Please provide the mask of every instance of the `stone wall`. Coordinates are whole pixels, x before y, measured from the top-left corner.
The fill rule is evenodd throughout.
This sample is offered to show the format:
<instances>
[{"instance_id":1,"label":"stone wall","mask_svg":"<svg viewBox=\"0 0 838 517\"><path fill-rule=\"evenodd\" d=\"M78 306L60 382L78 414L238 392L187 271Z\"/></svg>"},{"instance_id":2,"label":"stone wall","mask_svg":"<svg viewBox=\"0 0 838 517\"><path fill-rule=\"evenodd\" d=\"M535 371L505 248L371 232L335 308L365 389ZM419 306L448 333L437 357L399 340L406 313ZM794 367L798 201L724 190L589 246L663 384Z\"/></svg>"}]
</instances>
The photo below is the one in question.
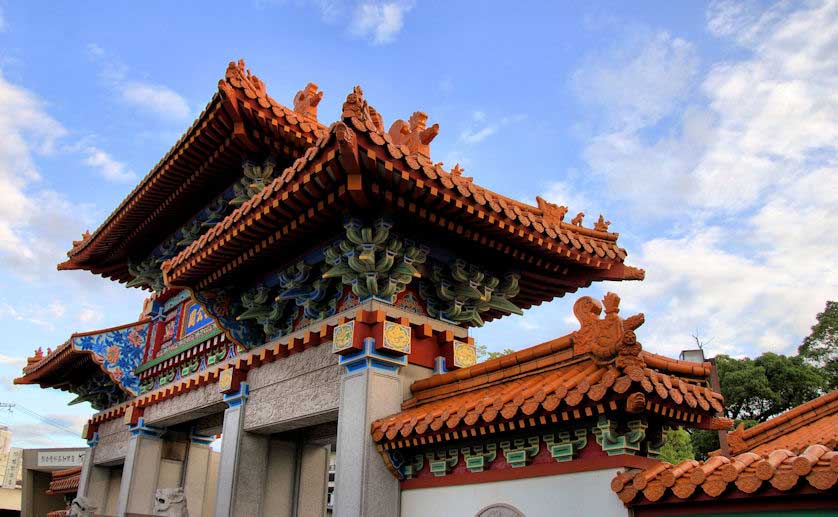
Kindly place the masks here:
<instances>
[{"instance_id":1,"label":"stone wall","mask_svg":"<svg viewBox=\"0 0 838 517\"><path fill-rule=\"evenodd\" d=\"M99 442L96 448L94 456L94 465L113 465L124 461L127 451L130 434L127 426L123 423L122 419L115 419L101 424L98 429L99 437Z\"/></svg>"}]
</instances>

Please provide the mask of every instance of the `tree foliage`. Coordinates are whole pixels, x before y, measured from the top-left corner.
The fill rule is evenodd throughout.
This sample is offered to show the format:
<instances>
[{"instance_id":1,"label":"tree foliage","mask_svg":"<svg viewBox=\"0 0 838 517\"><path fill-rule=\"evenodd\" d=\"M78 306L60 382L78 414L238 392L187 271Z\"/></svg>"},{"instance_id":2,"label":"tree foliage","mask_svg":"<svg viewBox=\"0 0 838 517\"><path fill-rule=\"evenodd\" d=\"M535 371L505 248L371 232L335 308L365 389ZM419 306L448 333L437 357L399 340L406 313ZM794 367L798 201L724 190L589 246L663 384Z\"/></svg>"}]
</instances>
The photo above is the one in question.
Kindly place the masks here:
<instances>
[{"instance_id":1,"label":"tree foliage","mask_svg":"<svg viewBox=\"0 0 838 517\"><path fill-rule=\"evenodd\" d=\"M505 355L510 354L516 352L510 348L506 348L501 351L489 352L486 345L479 344L476 345L477 357L477 361L480 362L487 360L493 359Z\"/></svg>"},{"instance_id":2,"label":"tree foliage","mask_svg":"<svg viewBox=\"0 0 838 517\"><path fill-rule=\"evenodd\" d=\"M808 362L822 368L828 379L829 389L838 389L838 301L827 301L824 311L818 314L816 318L816 323L811 329L811 333L804 340L798 349L798 354Z\"/></svg>"},{"instance_id":3,"label":"tree foliage","mask_svg":"<svg viewBox=\"0 0 838 517\"><path fill-rule=\"evenodd\" d=\"M691 441L695 459L702 461L708 459L709 453L720 448L719 434L718 431L695 429L690 432ZM738 427L739 423L744 421L744 427L747 429L759 423L753 420L734 420L734 427Z\"/></svg>"},{"instance_id":4,"label":"tree foliage","mask_svg":"<svg viewBox=\"0 0 838 517\"><path fill-rule=\"evenodd\" d=\"M828 379L824 372L800 356L786 356L768 352L754 359L746 358L738 359L723 355L717 356L716 362L728 417L736 419L762 421L819 396L828 388Z\"/></svg>"},{"instance_id":5,"label":"tree foliage","mask_svg":"<svg viewBox=\"0 0 838 517\"><path fill-rule=\"evenodd\" d=\"M694 452L690 434L681 427L676 429L667 429L665 432L665 439L660 451L660 459L674 465L688 459L695 459Z\"/></svg>"}]
</instances>

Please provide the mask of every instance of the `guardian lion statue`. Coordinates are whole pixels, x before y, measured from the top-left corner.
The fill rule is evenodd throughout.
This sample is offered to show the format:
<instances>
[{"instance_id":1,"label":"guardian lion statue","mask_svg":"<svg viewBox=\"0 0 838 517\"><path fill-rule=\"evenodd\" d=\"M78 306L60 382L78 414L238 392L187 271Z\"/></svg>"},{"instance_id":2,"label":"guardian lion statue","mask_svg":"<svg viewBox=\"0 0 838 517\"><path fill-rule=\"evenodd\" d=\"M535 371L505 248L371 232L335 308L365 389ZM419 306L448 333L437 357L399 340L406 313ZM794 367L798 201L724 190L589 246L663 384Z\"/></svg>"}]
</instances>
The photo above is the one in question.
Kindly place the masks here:
<instances>
[{"instance_id":1,"label":"guardian lion statue","mask_svg":"<svg viewBox=\"0 0 838 517\"><path fill-rule=\"evenodd\" d=\"M188 513L183 487L175 488L157 489L155 496L154 511L154 515L170 517L188 517Z\"/></svg>"},{"instance_id":2,"label":"guardian lion statue","mask_svg":"<svg viewBox=\"0 0 838 517\"><path fill-rule=\"evenodd\" d=\"M67 515L69 517L93 517L94 513L97 508L92 502L91 500L83 496L79 496L74 498L69 507Z\"/></svg>"}]
</instances>

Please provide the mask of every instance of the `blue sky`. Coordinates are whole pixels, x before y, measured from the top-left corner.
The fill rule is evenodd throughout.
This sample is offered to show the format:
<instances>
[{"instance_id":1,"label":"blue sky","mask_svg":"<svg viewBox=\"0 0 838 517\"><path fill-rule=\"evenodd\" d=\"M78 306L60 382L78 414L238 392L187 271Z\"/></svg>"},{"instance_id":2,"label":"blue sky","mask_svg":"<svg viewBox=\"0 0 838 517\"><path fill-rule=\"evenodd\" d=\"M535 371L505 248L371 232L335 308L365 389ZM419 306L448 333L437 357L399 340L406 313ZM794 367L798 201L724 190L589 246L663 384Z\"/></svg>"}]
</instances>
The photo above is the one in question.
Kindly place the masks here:
<instances>
[{"instance_id":1,"label":"blue sky","mask_svg":"<svg viewBox=\"0 0 838 517\"><path fill-rule=\"evenodd\" d=\"M509 11L492 2L311 1L86 3L0 2L0 304L0 402L16 402L77 431L92 412L88 405L66 406L72 395L9 384L33 349L59 346L71 333L134 321L144 295L83 272L55 272L55 265L85 229L94 229L177 139L209 100L229 61L243 57L277 100L290 104L294 92L312 80L326 93L318 111L324 124L337 119L344 96L358 83L388 124L421 108L442 129L430 148L433 160L459 164L480 184L529 203L538 195L594 218L603 212L629 253L629 263L647 269L646 282L593 287L584 294L600 295L608 288L622 294L624 313L645 311L648 321L638 334L646 349L671 355L691 345L693 334L708 342L709 353L758 354L764 351L793 352L827 300L838 297L835 230L838 221L838 3L604 2L583 6L562 2L530 3ZM494 350L524 347L574 330L573 295L474 331L476 339ZM17 446L80 445L81 441L17 412L0 412L0 424L11 425Z\"/></svg>"}]
</instances>

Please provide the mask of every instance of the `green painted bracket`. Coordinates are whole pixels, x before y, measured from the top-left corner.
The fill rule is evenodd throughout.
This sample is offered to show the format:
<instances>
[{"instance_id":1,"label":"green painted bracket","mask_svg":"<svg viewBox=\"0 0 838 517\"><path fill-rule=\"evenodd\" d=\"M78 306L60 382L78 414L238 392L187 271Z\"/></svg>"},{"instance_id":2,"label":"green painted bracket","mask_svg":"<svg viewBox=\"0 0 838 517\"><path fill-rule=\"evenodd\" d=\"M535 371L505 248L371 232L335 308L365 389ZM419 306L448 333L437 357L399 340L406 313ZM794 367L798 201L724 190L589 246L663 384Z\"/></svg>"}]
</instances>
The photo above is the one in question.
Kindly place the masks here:
<instances>
[{"instance_id":1,"label":"green painted bracket","mask_svg":"<svg viewBox=\"0 0 838 517\"><path fill-rule=\"evenodd\" d=\"M553 434L544 435L543 439L551 453L551 456L558 462L569 461L573 459L575 452L584 448L587 444L587 429L577 429L573 431L573 439L570 432L559 432L555 438Z\"/></svg>"},{"instance_id":2,"label":"green painted bracket","mask_svg":"<svg viewBox=\"0 0 838 517\"><path fill-rule=\"evenodd\" d=\"M448 451L442 450L437 451L436 456L433 452L426 453L426 456L429 460L429 468L431 473L438 477L444 476L459 462L459 451L456 449L449 449Z\"/></svg>"},{"instance_id":3,"label":"green painted bracket","mask_svg":"<svg viewBox=\"0 0 838 517\"><path fill-rule=\"evenodd\" d=\"M490 463L496 459L497 455L497 447L495 443L489 443L485 445L474 445L470 447L465 447L460 450L463 455L467 469L472 472L482 472Z\"/></svg>"},{"instance_id":4,"label":"green painted bracket","mask_svg":"<svg viewBox=\"0 0 838 517\"><path fill-rule=\"evenodd\" d=\"M526 439L517 439L513 441L504 441L499 444L504 453L505 458L508 464L514 468L519 468L525 466L529 460L537 454L540 448L540 438L537 436Z\"/></svg>"}]
</instances>

